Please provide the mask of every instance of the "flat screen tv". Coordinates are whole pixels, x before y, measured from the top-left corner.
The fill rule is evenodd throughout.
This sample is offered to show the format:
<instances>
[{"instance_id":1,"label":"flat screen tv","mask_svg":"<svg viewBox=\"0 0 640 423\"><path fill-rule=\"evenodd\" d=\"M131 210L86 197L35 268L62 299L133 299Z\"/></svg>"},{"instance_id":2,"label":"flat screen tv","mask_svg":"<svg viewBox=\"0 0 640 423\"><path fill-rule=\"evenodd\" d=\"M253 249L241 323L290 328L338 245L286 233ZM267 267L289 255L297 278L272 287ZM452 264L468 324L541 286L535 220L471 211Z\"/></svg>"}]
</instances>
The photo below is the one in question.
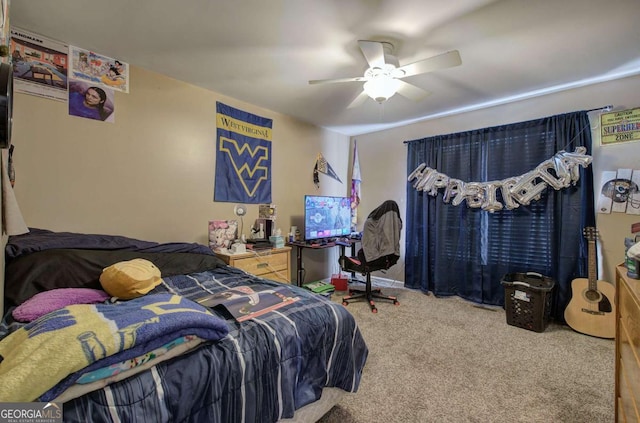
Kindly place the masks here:
<instances>
[{"instance_id":1,"label":"flat screen tv","mask_svg":"<svg viewBox=\"0 0 640 423\"><path fill-rule=\"evenodd\" d=\"M306 195L304 206L304 235L305 241L320 240L325 240L329 238L336 238L350 235L351 231L351 210L349 197L320 196L314 195Z\"/></svg>"}]
</instances>

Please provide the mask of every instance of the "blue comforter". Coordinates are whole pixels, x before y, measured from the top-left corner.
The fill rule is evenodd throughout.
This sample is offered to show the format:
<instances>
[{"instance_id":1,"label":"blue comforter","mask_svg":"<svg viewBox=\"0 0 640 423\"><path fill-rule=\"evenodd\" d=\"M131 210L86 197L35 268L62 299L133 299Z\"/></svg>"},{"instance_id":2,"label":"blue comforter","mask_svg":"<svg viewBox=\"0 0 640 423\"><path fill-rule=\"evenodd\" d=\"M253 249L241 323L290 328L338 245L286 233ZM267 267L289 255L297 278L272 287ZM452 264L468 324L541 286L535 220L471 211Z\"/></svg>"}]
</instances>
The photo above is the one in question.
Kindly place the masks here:
<instances>
[{"instance_id":1,"label":"blue comforter","mask_svg":"<svg viewBox=\"0 0 640 423\"><path fill-rule=\"evenodd\" d=\"M349 392L356 392L368 351L353 317L343 306L297 287L285 285L300 300L292 304L251 320L240 323L228 319L230 332L227 337L169 361L161 363L150 370L64 404L65 421L84 422L90 415L92 422L134 421L139 422L274 422L282 418L292 417L295 410L319 399L323 387L337 387ZM168 292L195 299L233 287L260 282L269 285L283 287L278 283L259 279L235 268L227 267L200 273L166 278L153 292Z\"/></svg>"},{"instance_id":2,"label":"blue comforter","mask_svg":"<svg viewBox=\"0 0 640 423\"><path fill-rule=\"evenodd\" d=\"M40 269L61 267L59 257L66 257L65 272L72 272L85 256L97 263L111 263L101 256L106 252L126 250L133 253L152 254L149 258L162 260L165 253L170 255L171 275L163 274L163 282L149 294L174 294L195 301L203 297L240 287L257 284L289 290L291 297L298 297L297 301L242 322L229 318L224 321L229 334L217 341L211 341L185 354L157 364L149 369L128 378L64 403L64 422L83 422L272 422L293 416L296 409L316 401L325 387L336 387L348 392L357 391L368 353L367 347L353 316L341 305L301 288L258 278L243 271L211 260L211 252L197 244L159 244L119 237L87 235L36 230L29 236L11 237L7 246L8 265L15 269L21 260L26 268L23 281L33 280L33 290L53 289L58 281L45 280L47 272L31 280L27 268ZM85 287L100 274L92 266L81 270L83 277L73 282ZM0 339L22 326L10 320L8 313L0 330ZM176 273L176 264L184 259L190 272ZM102 255L97 259L91 254L94 250ZM213 313L222 318L227 317L212 309ZM61 279L72 277L60 274Z\"/></svg>"}]
</instances>

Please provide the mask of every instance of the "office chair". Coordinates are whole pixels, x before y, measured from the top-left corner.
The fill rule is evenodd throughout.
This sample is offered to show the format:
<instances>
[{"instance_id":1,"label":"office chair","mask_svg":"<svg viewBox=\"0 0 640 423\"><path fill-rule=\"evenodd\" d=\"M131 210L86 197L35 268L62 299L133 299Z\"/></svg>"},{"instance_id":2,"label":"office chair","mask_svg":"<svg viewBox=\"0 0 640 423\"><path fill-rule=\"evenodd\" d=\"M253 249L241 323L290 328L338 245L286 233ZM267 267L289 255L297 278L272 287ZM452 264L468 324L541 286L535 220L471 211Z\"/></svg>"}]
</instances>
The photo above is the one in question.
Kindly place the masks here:
<instances>
[{"instance_id":1,"label":"office chair","mask_svg":"<svg viewBox=\"0 0 640 423\"><path fill-rule=\"evenodd\" d=\"M380 289L371 289L371 272L382 270L386 270L395 265L399 258L399 241L402 224L397 203L391 200L387 200L369 214L364 224L360 249L355 257L348 257L343 255L338 259L342 271L354 273L360 273L366 277L366 286L364 290L350 288L347 296L343 297L342 304L346 306L353 301L367 300L373 314L378 312L373 298L393 301L393 305L400 305L396 296L383 295Z\"/></svg>"}]
</instances>

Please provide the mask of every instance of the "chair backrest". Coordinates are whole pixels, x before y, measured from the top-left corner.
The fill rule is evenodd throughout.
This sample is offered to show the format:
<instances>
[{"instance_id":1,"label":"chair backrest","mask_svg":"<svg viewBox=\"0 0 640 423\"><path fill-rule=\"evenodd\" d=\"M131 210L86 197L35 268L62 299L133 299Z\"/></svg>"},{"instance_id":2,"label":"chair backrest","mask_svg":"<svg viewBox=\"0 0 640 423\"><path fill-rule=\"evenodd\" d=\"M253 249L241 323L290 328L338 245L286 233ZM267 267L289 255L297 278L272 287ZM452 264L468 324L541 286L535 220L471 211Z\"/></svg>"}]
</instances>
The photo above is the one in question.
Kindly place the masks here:
<instances>
[{"instance_id":1,"label":"chair backrest","mask_svg":"<svg viewBox=\"0 0 640 423\"><path fill-rule=\"evenodd\" d=\"M402 226L402 221L397 203L392 200L387 200L369 214L364 224L362 238L362 250L364 257L366 263L380 269L389 267L396 263L400 256L400 237ZM386 262L387 267L382 267L374 266L374 263L381 265Z\"/></svg>"}]
</instances>

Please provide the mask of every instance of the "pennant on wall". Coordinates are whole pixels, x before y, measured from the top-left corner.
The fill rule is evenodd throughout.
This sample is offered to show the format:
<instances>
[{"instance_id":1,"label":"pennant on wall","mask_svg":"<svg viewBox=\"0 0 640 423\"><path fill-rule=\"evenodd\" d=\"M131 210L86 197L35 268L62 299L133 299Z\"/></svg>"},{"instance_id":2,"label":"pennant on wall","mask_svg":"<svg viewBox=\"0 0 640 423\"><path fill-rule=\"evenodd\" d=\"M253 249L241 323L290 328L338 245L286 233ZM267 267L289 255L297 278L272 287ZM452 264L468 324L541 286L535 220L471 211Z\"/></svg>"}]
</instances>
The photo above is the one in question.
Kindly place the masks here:
<instances>
[{"instance_id":1,"label":"pennant on wall","mask_svg":"<svg viewBox=\"0 0 640 423\"><path fill-rule=\"evenodd\" d=\"M361 177L359 161L356 141L354 139L354 147L353 160L351 182L351 227L352 231L356 231L357 225L357 208L360 202L361 196L361 192L360 188L361 182Z\"/></svg>"},{"instance_id":2,"label":"pennant on wall","mask_svg":"<svg viewBox=\"0 0 640 423\"><path fill-rule=\"evenodd\" d=\"M314 167L313 176L314 183L316 186L316 188L319 188L319 173L325 174L331 177L341 183L341 181L337 174L321 153L318 153L317 159Z\"/></svg>"},{"instance_id":3,"label":"pennant on wall","mask_svg":"<svg viewBox=\"0 0 640 423\"><path fill-rule=\"evenodd\" d=\"M216 101L216 119L217 125L216 148L216 165L214 191L214 201L246 203L250 204L265 203L271 203L271 158L272 120L233 108L222 103Z\"/></svg>"}]
</instances>

